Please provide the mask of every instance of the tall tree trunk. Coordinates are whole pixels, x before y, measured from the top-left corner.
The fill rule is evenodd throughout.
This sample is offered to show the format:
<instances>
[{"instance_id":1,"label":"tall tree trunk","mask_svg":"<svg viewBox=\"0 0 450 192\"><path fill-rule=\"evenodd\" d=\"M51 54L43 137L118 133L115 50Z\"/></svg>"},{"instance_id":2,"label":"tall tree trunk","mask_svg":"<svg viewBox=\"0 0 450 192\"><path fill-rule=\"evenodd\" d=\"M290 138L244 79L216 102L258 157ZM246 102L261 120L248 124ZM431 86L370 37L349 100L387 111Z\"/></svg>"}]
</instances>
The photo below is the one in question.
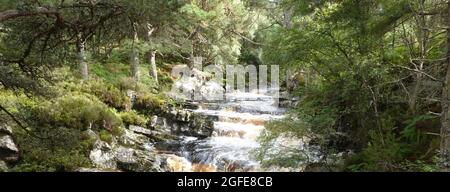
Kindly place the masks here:
<instances>
[{"instance_id":1,"label":"tall tree trunk","mask_svg":"<svg viewBox=\"0 0 450 192\"><path fill-rule=\"evenodd\" d=\"M427 23L427 19L426 15L422 14L417 16L417 24L418 28L417 35L420 51L420 55L419 62L418 64L414 64L415 69L420 70L418 71L423 71L425 67L425 59L427 58L428 52L427 50L429 38L429 33ZM416 73L415 76L415 84L413 89L411 95L409 102L409 106L411 114L416 114L417 102L417 101L422 90L423 73ZM425 13L425 0L421 0L420 3L420 9L419 7L421 13Z\"/></svg>"},{"instance_id":2,"label":"tall tree trunk","mask_svg":"<svg viewBox=\"0 0 450 192\"><path fill-rule=\"evenodd\" d=\"M289 67L285 69L286 71L285 75L287 76L285 78L287 90L289 92L293 91L295 84L293 81L294 81L294 72L291 70L294 70L290 67ZM284 10L283 15L283 24L285 29L292 29L292 22L293 8L288 8Z\"/></svg>"},{"instance_id":3,"label":"tall tree trunk","mask_svg":"<svg viewBox=\"0 0 450 192\"><path fill-rule=\"evenodd\" d=\"M137 82L139 81L139 52L137 48L136 48L134 44L137 43L138 43L139 38L138 40L137 24L134 24L133 29L133 49L131 55L131 67L132 75L133 79Z\"/></svg>"},{"instance_id":4,"label":"tall tree trunk","mask_svg":"<svg viewBox=\"0 0 450 192\"><path fill-rule=\"evenodd\" d=\"M293 8L291 7L292 8L288 8L284 10L283 17L283 23L285 28L288 29L292 29L292 20L293 12Z\"/></svg>"},{"instance_id":5,"label":"tall tree trunk","mask_svg":"<svg viewBox=\"0 0 450 192\"><path fill-rule=\"evenodd\" d=\"M156 50L152 48L148 52L148 62L150 65L149 71L149 75L158 83L158 78L156 62ZM150 45L151 43L152 35L155 29L149 22L146 26L147 28L147 33L146 40Z\"/></svg>"},{"instance_id":6,"label":"tall tree trunk","mask_svg":"<svg viewBox=\"0 0 450 192\"><path fill-rule=\"evenodd\" d=\"M154 78L154 79L158 84L158 78L156 62L156 50L151 50L149 53L150 71L149 69L150 75L150 76Z\"/></svg>"},{"instance_id":7,"label":"tall tree trunk","mask_svg":"<svg viewBox=\"0 0 450 192\"><path fill-rule=\"evenodd\" d=\"M416 109L417 104L417 100L420 92L421 90L422 74L416 72L414 80L415 82L412 92L409 99L409 110L412 115L415 115L417 111Z\"/></svg>"},{"instance_id":8,"label":"tall tree trunk","mask_svg":"<svg viewBox=\"0 0 450 192\"><path fill-rule=\"evenodd\" d=\"M443 83L442 95L441 102L442 107L441 122L441 134L440 132L441 140L440 149L441 155L441 159L445 168L449 167L449 163L450 157L449 159L450 140L449 136L450 130L450 121L449 117L450 117L449 105L450 77L450 0L448 0L448 4L447 11L448 14L447 19L447 52L446 57L447 57L445 65L445 79Z\"/></svg>"},{"instance_id":9,"label":"tall tree trunk","mask_svg":"<svg viewBox=\"0 0 450 192\"><path fill-rule=\"evenodd\" d=\"M86 41L81 33L79 33L77 39L77 52L78 62L80 74L83 80L88 80L89 76L88 71L88 64L86 58Z\"/></svg>"}]
</instances>

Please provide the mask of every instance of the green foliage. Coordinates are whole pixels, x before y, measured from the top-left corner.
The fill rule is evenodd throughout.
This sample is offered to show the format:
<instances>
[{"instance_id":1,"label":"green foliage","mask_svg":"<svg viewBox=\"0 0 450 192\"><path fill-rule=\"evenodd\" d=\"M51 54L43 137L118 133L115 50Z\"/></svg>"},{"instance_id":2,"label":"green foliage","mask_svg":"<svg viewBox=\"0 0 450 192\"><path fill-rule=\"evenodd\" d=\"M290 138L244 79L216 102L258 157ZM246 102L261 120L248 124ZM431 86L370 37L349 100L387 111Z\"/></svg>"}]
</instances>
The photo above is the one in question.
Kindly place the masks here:
<instances>
[{"instance_id":1,"label":"green foliage","mask_svg":"<svg viewBox=\"0 0 450 192\"><path fill-rule=\"evenodd\" d=\"M11 171L16 172L66 172L75 171L81 167L91 167L90 162L88 158L84 154L77 151L63 151L65 150L50 151L45 149L37 148L39 149L33 148L26 151L22 152L21 156L22 158L21 162L17 166L13 167Z\"/></svg>"},{"instance_id":2,"label":"green foliage","mask_svg":"<svg viewBox=\"0 0 450 192\"><path fill-rule=\"evenodd\" d=\"M163 111L166 106L167 102L162 95L156 95L151 93L145 92L141 92L137 93L135 102L132 108L143 113L147 115L156 114L157 114L162 111Z\"/></svg>"},{"instance_id":3,"label":"green foliage","mask_svg":"<svg viewBox=\"0 0 450 192\"><path fill-rule=\"evenodd\" d=\"M403 158L406 152L404 147L393 134L385 134L382 139L378 134L371 132L371 141L365 149L356 158L363 161L364 163L355 164L349 167L353 171L362 171L360 170L369 171L393 171L397 170L396 166Z\"/></svg>"},{"instance_id":4,"label":"green foliage","mask_svg":"<svg viewBox=\"0 0 450 192\"><path fill-rule=\"evenodd\" d=\"M308 159L306 152L301 149L295 147L289 146L287 140L298 140L301 138L307 137L311 133L310 128L308 124L300 120L295 120L291 118L287 118L282 120L269 122L266 126L266 130L259 139L261 146L256 152L256 156L262 163L263 167L269 167L274 166L288 168L297 168L301 163L305 163Z\"/></svg>"},{"instance_id":5,"label":"green foliage","mask_svg":"<svg viewBox=\"0 0 450 192\"><path fill-rule=\"evenodd\" d=\"M125 77L120 79L116 82L116 86L121 90L135 90L137 86L137 84L135 80L131 77Z\"/></svg>"},{"instance_id":6,"label":"green foliage","mask_svg":"<svg viewBox=\"0 0 450 192\"><path fill-rule=\"evenodd\" d=\"M192 44L192 50L196 55L200 55L207 58L208 63L227 64L233 64L237 63L240 53L241 45L240 36L248 36L252 37L258 25L255 21L256 16L251 11L245 7L245 2L240 0L226 1L213 0L208 2L207 6L201 2L195 1L180 8L181 16L178 25L189 34L194 33Z\"/></svg>"},{"instance_id":7,"label":"green foliage","mask_svg":"<svg viewBox=\"0 0 450 192\"><path fill-rule=\"evenodd\" d=\"M39 100L27 97L24 93L15 93L11 91L0 91L0 105L7 109L11 113L15 114L19 112L20 108L34 107L39 104Z\"/></svg>"},{"instance_id":8,"label":"green foliage","mask_svg":"<svg viewBox=\"0 0 450 192\"><path fill-rule=\"evenodd\" d=\"M421 131L416 129L417 124L424 121L432 119L435 119L435 117L427 114L428 115L421 115L413 118L413 119L405 121L406 127L401 131L401 135L403 139L416 143L419 143L426 138L423 137L426 136L422 134Z\"/></svg>"},{"instance_id":9,"label":"green foliage","mask_svg":"<svg viewBox=\"0 0 450 192\"><path fill-rule=\"evenodd\" d=\"M112 130L114 128L122 126L121 118L117 116L115 111L111 109L94 97L82 94L70 94L56 99L52 102L44 102L32 109L32 111L28 119L38 126L61 127L67 127L81 130L85 130L89 128L106 129Z\"/></svg>"},{"instance_id":10,"label":"green foliage","mask_svg":"<svg viewBox=\"0 0 450 192\"><path fill-rule=\"evenodd\" d=\"M339 117L338 109L339 111L338 104L341 98L345 99L345 96L341 96L336 94L335 90L329 90L326 88L319 88L311 87L295 94L302 95L302 98L298 106L290 112L307 124L311 125L311 128L314 132L324 134L332 132L333 129L336 123L336 119Z\"/></svg>"},{"instance_id":11,"label":"green foliage","mask_svg":"<svg viewBox=\"0 0 450 192\"><path fill-rule=\"evenodd\" d=\"M107 83L113 84L119 81L120 79L128 77L130 73L130 67L127 65L123 63L107 62L109 63L101 64L95 64L91 65L91 72L97 76L99 78L103 80Z\"/></svg>"},{"instance_id":12,"label":"green foliage","mask_svg":"<svg viewBox=\"0 0 450 192\"><path fill-rule=\"evenodd\" d=\"M140 81L136 82L133 78L130 77L131 73L129 64L125 62L121 63L112 63L108 62L104 64L98 64L92 65L92 70L95 75L99 80L93 81L95 82L89 82L89 84L94 84L95 86L96 81L98 86L102 86L102 84L106 84L107 88L103 89L118 89L123 92L129 90L133 90L137 91L140 87L144 87L146 91L146 89L157 89L158 87L154 79L151 78L149 74L149 65L140 65L139 69L140 73ZM167 76L170 74L160 74L161 86L166 85L167 86L171 84L170 78ZM117 90L113 90L111 91L118 92Z\"/></svg>"},{"instance_id":13,"label":"green foliage","mask_svg":"<svg viewBox=\"0 0 450 192\"><path fill-rule=\"evenodd\" d=\"M26 129L33 134L31 135L18 127L14 127L14 136L16 144L20 147L20 162L11 171L35 171L39 172L48 171L73 171L80 167L89 167L90 163L86 155L91 148L87 139L80 137L81 131L78 129L67 128L58 126L39 123L53 117L42 115L36 111L44 101L37 98L32 98L28 97L23 94L14 94L8 91L0 91L0 104L4 107L26 126L30 126ZM4 116L1 112L2 123L14 124L9 116ZM84 145L81 143L87 143Z\"/></svg>"},{"instance_id":14,"label":"green foliage","mask_svg":"<svg viewBox=\"0 0 450 192\"><path fill-rule=\"evenodd\" d=\"M411 170L430 171L435 170L434 153L426 154L432 151L431 149L435 148L436 144L434 139L417 128L418 125L431 119L436 119L429 115L421 115L409 120L405 121L406 125L398 135L392 132L381 135L375 131L371 132L368 145L358 154L349 161L348 169L352 171L406 171ZM428 152L424 154L423 151L428 151Z\"/></svg>"},{"instance_id":15,"label":"green foliage","mask_svg":"<svg viewBox=\"0 0 450 192\"><path fill-rule=\"evenodd\" d=\"M85 86L84 84L82 88L84 93L85 92L94 95L104 103L110 106L111 107L118 109L126 109L128 105L129 106L131 102L129 98L121 91L114 86L109 84L103 83L102 81L98 80L96 81L89 81Z\"/></svg>"},{"instance_id":16,"label":"green foliage","mask_svg":"<svg viewBox=\"0 0 450 192\"><path fill-rule=\"evenodd\" d=\"M307 135L310 130L309 124L306 123L302 120L296 120L291 118L287 118L285 119L276 121L272 121L266 124L266 130L271 133L267 138L273 139L285 133L289 133L292 134L297 137L302 137Z\"/></svg>"},{"instance_id":17,"label":"green foliage","mask_svg":"<svg viewBox=\"0 0 450 192\"><path fill-rule=\"evenodd\" d=\"M278 126L270 124L268 125L275 128L271 134L275 137L281 133L303 133L292 128L290 120L297 119L301 121L310 133L325 139L336 133L346 135L352 140L344 148L353 150L357 154L348 162L349 170L358 171L388 171L433 170L430 165L436 162L433 159L438 148L438 137L429 136L439 132L439 120L427 113L431 112L440 113L440 86L429 83L431 78L423 76L412 70L420 64L421 70L441 79L443 69L435 67L433 60L445 57L442 47L445 39L439 29L441 17L437 16L423 16L415 13L420 12L438 12L444 10L437 1L354 1L350 0L338 1L282 1L280 8L275 6L275 13L284 14L293 9L290 28L285 25L276 26L264 32L265 40L262 61L268 64L280 64L283 71L302 77L306 83L293 81L298 86L294 94L300 98L298 105L289 111L290 117ZM324 154L343 149L331 149L325 141L322 145ZM420 63L425 57L428 62ZM426 34L422 29L427 26ZM427 47L424 53L423 46Z\"/></svg>"},{"instance_id":18,"label":"green foliage","mask_svg":"<svg viewBox=\"0 0 450 192\"><path fill-rule=\"evenodd\" d=\"M109 132L105 130L102 130L99 132L99 136L100 140L101 140L107 143L111 144L113 140L113 138Z\"/></svg>"},{"instance_id":19,"label":"green foliage","mask_svg":"<svg viewBox=\"0 0 450 192\"><path fill-rule=\"evenodd\" d=\"M439 82L443 77L442 58L446 58L446 33L445 0L408 1L372 0L358 1L352 0L330 1L301 0L259 1L236 0L224 1L219 0L195 1L169 0L135 1L123 0L103 1L5 0L0 3L0 12L11 9L19 10L22 15L2 21L0 29L0 104L27 126L19 130L15 136L21 149L21 161L14 171L71 171L83 166L89 166L87 154L94 140L85 135L88 128L99 133L101 140L111 143L114 137L123 134L123 124L144 126L149 122L146 116L166 111L167 107L179 105L161 93L173 83L170 73L172 65L189 63L189 56L203 56L205 64L234 64L238 62L257 65L281 65L282 72L290 72L294 77L282 74L282 78L298 84L292 95L299 97L298 105L292 106L286 119L268 123L267 130L261 139L262 148L256 156L267 166L296 167L306 160L303 151L275 145L280 137L295 138L314 137L322 147L324 155L349 149L356 153L347 160L348 171L436 171L435 158L439 143L439 120L430 114L440 113L441 89ZM90 80L78 80L80 40L85 41ZM149 75L148 50L156 50L159 84ZM130 53L136 50L139 54L139 82L131 78ZM348 136L351 141L342 148L329 145L328 139L336 134ZM58 11L58 18L51 14L34 14L43 8ZM11 117L0 112L0 123L12 123ZM133 110L128 96L129 90L136 94ZM291 91L295 87L285 87Z\"/></svg>"},{"instance_id":20,"label":"green foliage","mask_svg":"<svg viewBox=\"0 0 450 192\"><path fill-rule=\"evenodd\" d=\"M144 116L137 113L136 111L132 110L131 111L121 112L119 114L123 122L126 126L131 125L135 125L139 126L144 127L147 125L148 120L149 119Z\"/></svg>"},{"instance_id":21,"label":"green foliage","mask_svg":"<svg viewBox=\"0 0 450 192\"><path fill-rule=\"evenodd\" d=\"M15 95L11 92L5 91L1 91L0 104L13 114L27 127L28 133L17 127L14 130L15 141L20 148L20 160L16 166L11 170L16 171L35 172L62 171L74 171L81 167L91 167L88 157L91 149L96 138L92 138L83 131L91 126L94 129L100 129L99 132L100 139L107 142L112 142L113 137L123 134L122 122L119 116L114 111L98 100L95 96L83 94L69 93L61 97L54 98L52 101L46 101L39 98L29 98L22 94ZM11 118L5 116L6 120ZM11 123L11 121L6 122L1 123Z\"/></svg>"}]
</instances>

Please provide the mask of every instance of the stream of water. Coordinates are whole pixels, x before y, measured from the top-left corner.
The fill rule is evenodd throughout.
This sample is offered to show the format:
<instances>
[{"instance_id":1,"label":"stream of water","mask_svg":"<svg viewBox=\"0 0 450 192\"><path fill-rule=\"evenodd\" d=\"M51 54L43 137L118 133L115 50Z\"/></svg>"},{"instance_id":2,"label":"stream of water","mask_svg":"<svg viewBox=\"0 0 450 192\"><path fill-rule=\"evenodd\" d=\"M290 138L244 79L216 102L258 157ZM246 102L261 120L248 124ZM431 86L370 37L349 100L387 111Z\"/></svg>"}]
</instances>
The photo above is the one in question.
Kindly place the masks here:
<instances>
[{"instance_id":1,"label":"stream of water","mask_svg":"<svg viewBox=\"0 0 450 192\"><path fill-rule=\"evenodd\" d=\"M265 129L264 125L268 121L283 118L285 109L279 108L277 100L268 94L248 93L235 92L226 95L228 100L222 102L204 103L199 103L198 108L192 112L212 117L217 120L214 123L214 130L211 137L204 139L200 139L193 137L183 137L176 155L184 159L173 160L172 166L177 167L178 171L213 172L214 171L256 171L260 170L260 164L254 157L253 152L258 149L260 145L257 140L260 135Z\"/></svg>"}]
</instances>

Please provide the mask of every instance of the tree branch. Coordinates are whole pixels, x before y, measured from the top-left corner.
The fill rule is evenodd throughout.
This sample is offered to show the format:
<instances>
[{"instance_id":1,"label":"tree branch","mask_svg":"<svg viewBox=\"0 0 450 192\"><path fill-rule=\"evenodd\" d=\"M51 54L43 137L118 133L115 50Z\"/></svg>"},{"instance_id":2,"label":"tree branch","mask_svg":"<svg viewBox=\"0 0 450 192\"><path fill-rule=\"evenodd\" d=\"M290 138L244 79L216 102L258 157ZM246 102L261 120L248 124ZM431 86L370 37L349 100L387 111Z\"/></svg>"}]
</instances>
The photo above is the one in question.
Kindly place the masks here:
<instances>
[{"instance_id":1,"label":"tree branch","mask_svg":"<svg viewBox=\"0 0 450 192\"><path fill-rule=\"evenodd\" d=\"M26 17L40 15L54 15L57 17L59 17L59 12L56 10L50 10L46 8L40 7L35 11L22 11L14 9L10 10L5 10L7 11L0 12L0 23L1 23L8 20L17 18L22 17Z\"/></svg>"},{"instance_id":2,"label":"tree branch","mask_svg":"<svg viewBox=\"0 0 450 192\"><path fill-rule=\"evenodd\" d=\"M29 130L28 130L26 126L25 126L11 113L5 108L4 107L0 105L0 110L4 111L15 123L29 135L36 138L41 139L48 139L46 138L40 137L34 134Z\"/></svg>"},{"instance_id":3,"label":"tree branch","mask_svg":"<svg viewBox=\"0 0 450 192\"><path fill-rule=\"evenodd\" d=\"M413 72L420 73L428 77L433 80L438 82L442 82L442 80L440 80L427 73L417 69L412 69L407 67L401 66L395 65L397 66L393 66L395 67L405 69Z\"/></svg>"}]
</instances>

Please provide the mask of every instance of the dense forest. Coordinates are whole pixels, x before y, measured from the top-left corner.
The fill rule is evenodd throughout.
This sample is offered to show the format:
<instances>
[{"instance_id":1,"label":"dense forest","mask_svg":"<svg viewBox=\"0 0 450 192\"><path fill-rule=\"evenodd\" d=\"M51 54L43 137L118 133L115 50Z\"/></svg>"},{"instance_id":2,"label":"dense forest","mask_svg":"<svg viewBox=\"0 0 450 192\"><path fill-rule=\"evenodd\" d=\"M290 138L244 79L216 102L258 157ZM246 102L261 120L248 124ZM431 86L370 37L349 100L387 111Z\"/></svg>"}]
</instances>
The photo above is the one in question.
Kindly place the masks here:
<instances>
[{"instance_id":1,"label":"dense forest","mask_svg":"<svg viewBox=\"0 0 450 192\"><path fill-rule=\"evenodd\" d=\"M450 159L450 1L441 0L148 0L0 0L0 171L25 172L82 171L345 171L353 172L370 171L392 172L405 171L431 172L448 170ZM170 94L174 87L189 87L193 82L180 81L180 75L173 73L174 69L185 66L192 70L199 57L203 61L192 77L201 86L207 85L208 74L200 69L209 65L221 67L232 65L256 66L258 69L279 66L281 102L269 113L283 118L243 120L243 113L253 118L255 111L263 118L269 107L253 104L250 111L244 101L223 110L219 114L233 114L241 110L237 118L220 116L213 120L202 108L211 107L211 103L194 102ZM241 126L253 130L263 129L257 138L257 147L242 154L223 152L224 147L214 148L205 155L203 139L210 145L219 145L213 137L226 141L221 136L249 139L249 132L238 130ZM259 169L254 169L247 163L227 159L225 155L255 159Z\"/></svg>"}]
</instances>

